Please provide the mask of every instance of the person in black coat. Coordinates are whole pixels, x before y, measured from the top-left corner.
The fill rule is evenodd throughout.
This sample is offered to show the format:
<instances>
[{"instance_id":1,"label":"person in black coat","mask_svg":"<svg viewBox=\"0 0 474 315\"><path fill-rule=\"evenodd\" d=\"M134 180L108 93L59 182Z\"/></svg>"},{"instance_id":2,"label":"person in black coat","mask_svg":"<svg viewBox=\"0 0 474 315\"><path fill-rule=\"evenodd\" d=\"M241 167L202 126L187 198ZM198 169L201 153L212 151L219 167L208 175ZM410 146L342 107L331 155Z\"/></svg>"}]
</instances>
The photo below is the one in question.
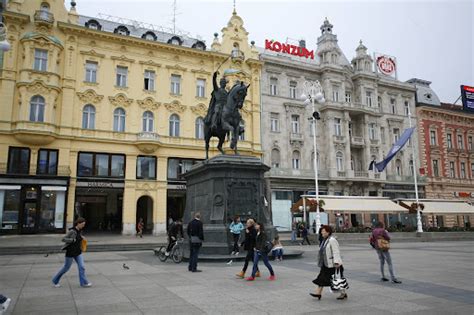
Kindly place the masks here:
<instances>
[{"instance_id":1,"label":"person in black coat","mask_svg":"<svg viewBox=\"0 0 474 315\"><path fill-rule=\"evenodd\" d=\"M258 263L261 257L270 274L268 280L272 281L276 279L273 269L268 259L268 253L271 249L271 243L267 244L267 236L264 229L264 225L261 223L257 223L255 226L257 232L257 236L254 251L255 251L254 256L252 275L245 280L250 281L255 280L256 274L258 267ZM267 245L270 245L268 250Z\"/></svg>"},{"instance_id":2,"label":"person in black coat","mask_svg":"<svg viewBox=\"0 0 474 315\"><path fill-rule=\"evenodd\" d=\"M168 233L168 247L167 247L165 255L168 257L173 247L176 243L179 235L180 235L182 239L183 235L183 228L182 223L180 219L178 219L170 225Z\"/></svg>"},{"instance_id":3,"label":"person in black coat","mask_svg":"<svg viewBox=\"0 0 474 315\"><path fill-rule=\"evenodd\" d=\"M256 242L257 232L255 228L255 221L252 219L248 219L246 223L245 238L244 242L241 244L247 252L245 259L244 265L242 269L236 276L240 278L244 278L249 262L254 260L254 249ZM261 275L257 267L256 277L258 277Z\"/></svg>"},{"instance_id":4,"label":"person in black coat","mask_svg":"<svg viewBox=\"0 0 474 315\"><path fill-rule=\"evenodd\" d=\"M192 221L188 223L187 230L187 234L190 240L190 256L189 261L188 270L192 272L200 272L202 271L197 269L198 255L201 247L204 240L203 228L203 224L200 220L200 213L196 212Z\"/></svg>"},{"instance_id":5,"label":"person in black coat","mask_svg":"<svg viewBox=\"0 0 474 315\"><path fill-rule=\"evenodd\" d=\"M302 240L301 245L304 245L305 240L308 244L309 245L311 245L308 237L308 230L306 226L307 225L302 225Z\"/></svg>"}]
</instances>

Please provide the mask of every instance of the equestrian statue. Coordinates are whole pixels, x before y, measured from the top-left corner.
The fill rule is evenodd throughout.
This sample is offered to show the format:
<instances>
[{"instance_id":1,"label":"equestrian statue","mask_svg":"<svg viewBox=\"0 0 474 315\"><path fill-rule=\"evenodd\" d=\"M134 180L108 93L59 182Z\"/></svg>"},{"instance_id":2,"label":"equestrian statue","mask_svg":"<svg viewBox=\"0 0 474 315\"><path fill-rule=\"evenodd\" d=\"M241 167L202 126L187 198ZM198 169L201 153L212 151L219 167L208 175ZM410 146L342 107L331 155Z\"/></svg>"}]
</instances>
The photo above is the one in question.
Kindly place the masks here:
<instances>
[{"instance_id":1,"label":"equestrian statue","mask_svg":"<svg viewBox=\"0 0 474 315\"><path fill-rule=\"evenodd\" d=\"M217 147L220 152L224 154L222 147L226 136L232 134L230 148L233 149L236 155L238 154L237 148L238 136L244 132L244 129L241 125L242 117L239 111L243 106L249 85L245 85L243 82L237 83L228 91L226 89L227 81L224 76L220 80L220 85L217 84L217 76L220 72L216 71L213 75L213 90L207 114L204 120L204 130L206 154L206 159L208 159L209 144L211 137L217 137L219 140Z\"/></svg>"}]
</instances>

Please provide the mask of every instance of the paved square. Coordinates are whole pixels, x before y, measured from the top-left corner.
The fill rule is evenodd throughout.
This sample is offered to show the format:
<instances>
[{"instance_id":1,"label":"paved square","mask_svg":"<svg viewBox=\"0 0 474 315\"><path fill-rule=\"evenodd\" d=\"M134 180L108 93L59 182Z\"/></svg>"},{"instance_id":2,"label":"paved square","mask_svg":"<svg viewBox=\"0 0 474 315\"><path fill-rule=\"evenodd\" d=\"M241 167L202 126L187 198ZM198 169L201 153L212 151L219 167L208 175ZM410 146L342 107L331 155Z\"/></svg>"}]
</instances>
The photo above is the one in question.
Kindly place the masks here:
<instances>
[{"instance_id":1,"label":"paved square","mask_svg":"<svg viewBox=\"0 0 474 315\"><path fill-rule=\"evenodd\" d=\"M241 261L229 266L225 263L199 263L202 273L188 273L186 264L162 263L150 252L85 253L86 271L89 279L94 285L90 288L79 288L77 269L75 264L61 282L62 288L52 288L51 277L63 264L63 255L42 255L0 256L0 292L13 299L8 314L224 314L312 314L317 313L350 314L474 314L474 308L474 242L441 242L436 243L394 243L391 252L396 274L404 284L381 283L376 253L366 245L341 245L346 277L350 283L349 298L344 301L337 301L335 296L325 289L322 300L317 301L307 294L315 288L310 281L315 278L318 271L315 260L317 247L313 246L297 247L306 250L304 258L272 263L278 279L272 282L266 280L268 273L262 263L263 277L253 282L247 282L233 277L241 268ZM129 266L130 270L122 269L123 262Z\"/></svg>"}]
</instances>

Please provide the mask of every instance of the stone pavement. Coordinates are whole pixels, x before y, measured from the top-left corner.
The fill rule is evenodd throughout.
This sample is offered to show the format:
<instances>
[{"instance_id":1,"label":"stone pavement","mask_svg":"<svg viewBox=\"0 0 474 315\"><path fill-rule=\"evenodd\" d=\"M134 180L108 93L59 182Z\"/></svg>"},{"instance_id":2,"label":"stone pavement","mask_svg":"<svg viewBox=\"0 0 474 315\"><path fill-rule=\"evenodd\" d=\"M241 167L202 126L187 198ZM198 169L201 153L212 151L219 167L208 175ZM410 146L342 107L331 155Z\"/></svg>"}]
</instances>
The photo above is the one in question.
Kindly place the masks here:
<instances>
[{"instance_id":1,"label":"stone pavement","mask_svg":"<svg viewBox=\"0 0 474 315\"><path fill-rule=\"evenodd\" d=\"M133 252L105 252L85 254L87 276L94 286L90 288L79 288L77 270L75 264L61 282L62 288L52 288L50 280L63 263L63 256L56 254L46 257L39 255L0 256L0 293L13 298L8 314L196 314L313 314L317 313L350 314L474 314L474 268L472 263L474 256L474 242L444 242L440 243L393 243L391 253L397 275L404 284L380 283L376 253L366 245L358 244L341 245L346 274L350 287L348 300L337 301L335 296L325 289L322 300L318 301L307 294L315 288L310 281L318 274L315 260L316 246L294 246L306 250L304 258L272 263L278 278L274 283L266 280L268 273L262 264L263 277L253 282L247 282L234 277L241 267L241 262L230 265L224 263L200 263L201 273L189 273L185 263L159 262L151 251ZM130 266L129 270L121 268L124 263Z\"/></svg>"}]
</instances>

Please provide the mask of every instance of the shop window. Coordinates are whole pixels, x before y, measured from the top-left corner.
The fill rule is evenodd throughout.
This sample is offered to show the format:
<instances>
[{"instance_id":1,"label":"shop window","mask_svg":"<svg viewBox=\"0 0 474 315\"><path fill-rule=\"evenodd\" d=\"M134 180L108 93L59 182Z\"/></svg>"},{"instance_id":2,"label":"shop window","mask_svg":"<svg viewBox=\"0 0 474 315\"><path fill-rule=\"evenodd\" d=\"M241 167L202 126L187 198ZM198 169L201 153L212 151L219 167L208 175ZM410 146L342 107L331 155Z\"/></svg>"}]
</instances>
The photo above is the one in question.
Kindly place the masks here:
<instances>
[{"instance_id":1,"label":"shop window","mask_svg":"<svg viewBox=\"0 0 474 315\"><path fill-rule=\"evenodd\" d=\"M21 186L3 186L0 190L0 230L17 230L19 221L19 212L21 197Z\"/></svg>"},{"instance_id":2,"label":"shop window","mask_svg":"<svg viewBox=\"0 0 474 315\"><path fill-rule=\"evenodd\" d=\"M36 169L37 176L38 175L57 175L58 152L58 150L54 150L40 149L38 153L37 171Z\"/></svg>"},{"instance_id":3,"label":"shop window","mask_svg":"<svg viewBox=\"0 0 474 315\"><path fill-rule=\"evenodd\" d=\"M49 230L60 229L64 228L64 215L65 205L66 187L54 187L42 186L41 198L41 202L39 224L39 229L44 230Z\"/></svg>"},{"instance_id":4,"label":"shop window","mask_svg":"<svg viewBox=\"0 0 474 315\"><path fill-rule=\"evenodd\" d=\"M137 161L136 178L139 179L156 179L156 157L146 156L139 156L137 157Z\"/></svg>"},{"instance_id":5,"label":"shop window","mask_svg":"<svg viewBox=\"0 0 474 315\"><path fill-rule=\"evenodd\" d=\"M10 147L9 151L7 172L10 174L29 174L30 149L28 148Z\"/></svg>"},{"instance_id":6,"label":"shop window","mask_svg":"<svg viewBox=\"0 0 474 315\"><path fill-rule=\"evenodd\" d=\"M125 155L118 155L99 153L86 153L80 152L78 159L78 177L124 177L125 171Z\"/></svg>"}]
</instances>

